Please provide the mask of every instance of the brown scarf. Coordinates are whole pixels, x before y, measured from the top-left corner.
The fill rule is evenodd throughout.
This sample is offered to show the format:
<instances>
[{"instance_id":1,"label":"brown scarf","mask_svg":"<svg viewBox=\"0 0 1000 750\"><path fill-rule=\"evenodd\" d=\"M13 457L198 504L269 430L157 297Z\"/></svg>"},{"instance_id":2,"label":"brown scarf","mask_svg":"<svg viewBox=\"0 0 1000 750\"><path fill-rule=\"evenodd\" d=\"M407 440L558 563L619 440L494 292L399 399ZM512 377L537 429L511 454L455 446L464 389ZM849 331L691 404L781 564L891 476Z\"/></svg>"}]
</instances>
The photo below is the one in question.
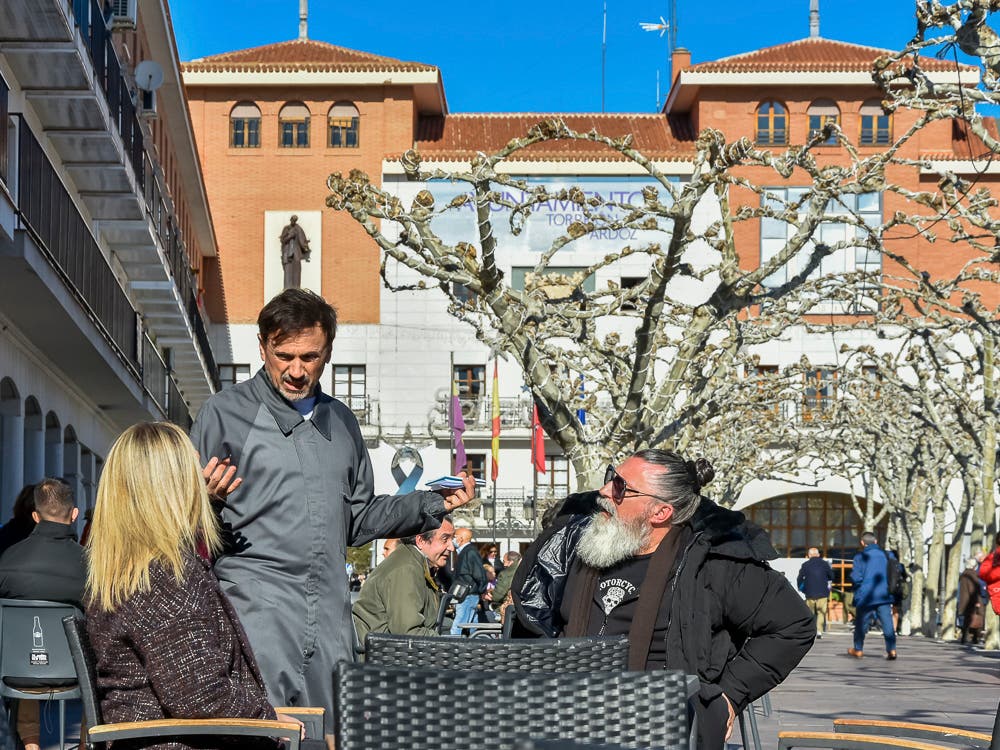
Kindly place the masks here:
<instances>
[{"instance_id":1,"label":"brown scarf","mask_svg":"<svg viewBox=\"0 0 1000 750\"><path fill-rule=\"evenodd\" d=\"M629 646L629 671L643 671L647 661L657 617L666 588L680 545L681 529L672 529L653 553L648 566L646 575L640 587L637 608L628 632ZM587 634L593 598L600 572L586 565L580 567L576 598L571 606L569 620L565 633L566 637L581 637Z\"/></svg>"}]
</instances>

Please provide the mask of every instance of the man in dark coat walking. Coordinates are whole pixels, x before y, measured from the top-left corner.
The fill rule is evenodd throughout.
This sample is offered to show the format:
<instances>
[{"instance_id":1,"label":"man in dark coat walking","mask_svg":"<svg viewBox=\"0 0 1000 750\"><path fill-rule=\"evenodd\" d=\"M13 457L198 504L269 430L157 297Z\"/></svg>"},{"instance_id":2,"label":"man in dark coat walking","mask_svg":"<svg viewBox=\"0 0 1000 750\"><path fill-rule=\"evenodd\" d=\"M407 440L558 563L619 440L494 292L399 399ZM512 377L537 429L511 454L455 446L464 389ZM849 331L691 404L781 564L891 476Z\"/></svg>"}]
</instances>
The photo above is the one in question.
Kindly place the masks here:
<instances>
[{"instance_id":1,"label":"man in dark coat walking","mask_svg":"<svg viewBox=\"0 0 1000 750\"><path fill-rule=\"evenodd\" d=\"M801 567L797 579L799 590L803 592L807 606L813 614L816 622L817 637L821 639L826 628L830 587L833 579L833 572L829 563L820 556L818 548L813 547L808 550L808 558Z\"/></svg>"},{"instance_id":2,"label":"man in dark coat walking","mask_svg":"<svg viewBox=\"0 0 1000 750\"><path fill-rule=\"evenodd\" d=\"M856 609L853 647L848 649L848 653L855 658L862 658L865 635L872 619L877 617L881 624L888 661L897 659L896 640L892 610L893 597L888 584L888 568L890 564L897 565L897 560L881 548L874 533L865 531L861 536L861 551L854 557L851 578L854 585L854 605Z\"/></svg>"},{"instance_id":3,"label":"man in dark coat walking","mask_svg":"<svg viewBox=\"0 0 1000 750\"><path fill-rule=\"evenodd\" d=\"M799 662L814 641L815 627L809 611L781 573L771 570L766 561L778 557L762 529L746 521L742 513L726 510L699 495L700 488L714 477L714 469L702 458L696 464L668 451L644 450L608 470L601 491L568 497L559 515L527 551L512 584L520 634L556 636L628 635L630 670L677 669L700 676L701 686L693 705L698 717L698 746L704 750L722 750L738 712L782 681Z\"/></svg>"}]
</instances>

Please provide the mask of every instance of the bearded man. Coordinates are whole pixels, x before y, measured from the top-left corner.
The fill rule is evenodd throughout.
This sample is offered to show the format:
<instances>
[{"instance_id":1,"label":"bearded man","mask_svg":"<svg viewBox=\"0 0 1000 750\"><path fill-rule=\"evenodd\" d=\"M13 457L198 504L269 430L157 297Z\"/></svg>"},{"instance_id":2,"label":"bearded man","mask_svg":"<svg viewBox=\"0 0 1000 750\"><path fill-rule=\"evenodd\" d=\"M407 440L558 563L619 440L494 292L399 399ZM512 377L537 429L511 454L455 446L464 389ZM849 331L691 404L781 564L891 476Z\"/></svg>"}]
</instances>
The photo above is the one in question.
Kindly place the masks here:
<instances>
[{"instance_id":1,"label":"bearded man","mask_svg":"<svg viewBox=\"0 0 1000 750\"><path fill-rule=\"evenodd\" d=\"M811 614L785 577L766 563L777 556L765 532L736 511L727 510L700 496L700 489L715 476L707 460L687 461L674 452L645 449L606 471L604 486L597 492L569 496L554 521L525 553L512 587L518 616L517 635L566 636L628 635L630 670L675 669L700 676L701 687L693 705L698 717L698 747L707 750L722 750L738 712L781 682L807 653L816 635Z\"/></svg>"}]
</instances>

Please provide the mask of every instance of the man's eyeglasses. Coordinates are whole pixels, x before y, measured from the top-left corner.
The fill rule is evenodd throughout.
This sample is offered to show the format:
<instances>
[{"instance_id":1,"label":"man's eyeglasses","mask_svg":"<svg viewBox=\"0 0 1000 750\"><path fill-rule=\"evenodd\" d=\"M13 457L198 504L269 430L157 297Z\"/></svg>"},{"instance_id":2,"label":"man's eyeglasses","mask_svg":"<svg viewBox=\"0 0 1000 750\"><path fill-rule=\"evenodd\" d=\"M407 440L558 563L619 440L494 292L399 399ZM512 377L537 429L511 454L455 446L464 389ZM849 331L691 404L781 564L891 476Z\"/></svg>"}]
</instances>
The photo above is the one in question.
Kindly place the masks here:
<instances>
[{"instance_id":1,"label":"man's eyeglasses","mask_svg":"<svg viewBox=\"0 0 1000 750\"><path fill-rule=\"evenodd\" d=\"M638 496L653 497L662 500L659 496L648 493L641 492L629 486L626 481L616 470L613 465L609 465L606 470L604 481L605 486L609 483L612 485L612 497L615 502L622 502L626 496L630 496L634 497Z\"/></svg>"}]
</instances>

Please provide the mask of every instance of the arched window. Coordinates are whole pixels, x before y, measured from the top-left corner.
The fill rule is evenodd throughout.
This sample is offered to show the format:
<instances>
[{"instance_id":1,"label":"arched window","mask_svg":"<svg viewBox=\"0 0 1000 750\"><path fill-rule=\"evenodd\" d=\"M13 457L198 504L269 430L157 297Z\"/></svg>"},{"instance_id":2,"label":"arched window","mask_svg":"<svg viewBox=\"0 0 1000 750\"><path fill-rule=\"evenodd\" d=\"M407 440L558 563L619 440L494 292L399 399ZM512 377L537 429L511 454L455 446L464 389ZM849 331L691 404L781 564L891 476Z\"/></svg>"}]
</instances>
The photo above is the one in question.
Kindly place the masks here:
<instances>
[{"instance_id":1,"label":"arched window","mask_svg":"<svg viewBox=\"0 0 1000 750\"><path fill-rule=\"evenodd\" d=\"M778 102L764 102L757 109L756 143L763 145L787 145L787 113L784 107Z\"/></svg>"},{"instance_id":2,"label":"arched window","mask_svg":"<svg viewBox=\"0 0 1000 750\"><path fill-rule=\"evenodd\" d=\"M329 111L328 120L328 146L335 148L357 148L359 144L359 110L350 102L342 101L334 104Z\"/></svg>"},{"instance_id":3,"label":"arched window","mask_svg":"<svg viewBox=\"0 0 1000 750\"><path fill-rule=\"evenodd\" d=\"M836 103L830 100L817 100L809 107L807 112L808 116L809 138L811 139L819 135L825 125L830 123L839 125L840 119L840 113ZM824 144L834 144L838 141L832 136L823 141Z\"/></svg>"},{"instance_id":4,"label":"arched window","mask_svg":"<svg viewBox=\"0 0 1000 750\"><path fill-rule=\"evenodd\" d=\"M864 102L860 110L861 120L861 128L859 141L861 145L888 145L892 138L892 119L891 114L885 112L880 101L876 100L869 100Z\"/></svg>"},{"instance_id":5,"label":"arched window","mask_svg":"<svg viewBox=\"0 0 1000 750\"><path fill-rule=\"evenodd\" d=\"M252 102L240 102L234 106L230 114L230 146L234 148L260 148L260 132L261 114L257 105Z\"/></svg>"},{"instance_id":6,"label":"arched window","mask_svg":"<svg viewBox=\"0 0 1000 750\"><path fill-rule=\"evenodd\" d=\"M286 103L279 112L279 146L283 148L309 148L309 131L310 113L307 107L300 102Z\"/></svg>"}]
</instances>

